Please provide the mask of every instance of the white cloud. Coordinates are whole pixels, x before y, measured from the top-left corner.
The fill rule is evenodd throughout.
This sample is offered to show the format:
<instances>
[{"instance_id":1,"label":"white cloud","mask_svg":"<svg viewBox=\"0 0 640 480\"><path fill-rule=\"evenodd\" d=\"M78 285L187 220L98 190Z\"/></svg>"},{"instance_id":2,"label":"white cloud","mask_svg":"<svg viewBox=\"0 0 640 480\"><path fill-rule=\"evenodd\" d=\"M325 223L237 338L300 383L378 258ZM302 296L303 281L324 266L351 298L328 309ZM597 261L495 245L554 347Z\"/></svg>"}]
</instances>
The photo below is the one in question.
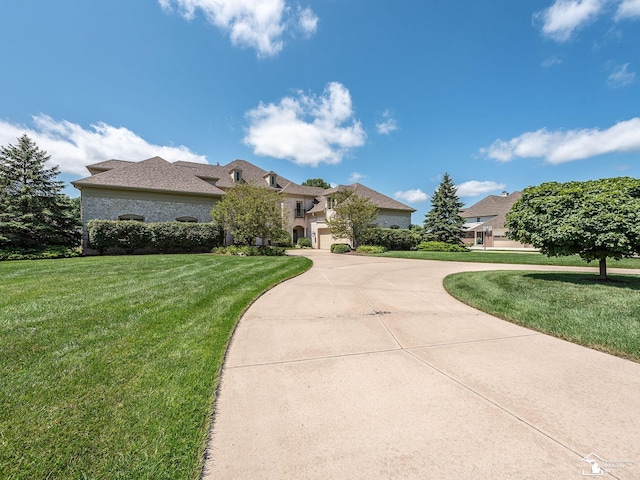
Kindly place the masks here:
<instances>
[{"instance_id":1,"label":"white cloud","mask_svg":"<svg viewBox=\"0 0 640 480\"><path fill-rule=\"evenodd\" d=\"M464 182L457 186L457 195L460 197L471 197L495 191L502 191L506 188L505 184L492 181L477 181L474 180L470 181Z\"/></svg>"},{"instance_id":2,"label":"white cloud","mask_svg":"<svg viewBox=\"0 0 640 480\"><path fill-rule=\"evenodd\" d=\"M525 133L508 141L497 140L487 148L483 148L479 151L487 157L504 162L510 161L516 158L544 158L548 163L555 164L594 157L598 155L610 153L636 152L640 151L640 117L636 117L629 120L622 121L605 130L593 129L586 129L550 132L545 129Z\"/></svg>"},{"instance_id":3,"label":"white cloud","mask_svg":"<svg viewBox=\"0 0 640 480\"><path fill-rule=\"evenodd\" d=\"M634 72L629 72L628 69L629 63L625 63L627 64L616 66L613 71L608 78L607 83L611 88L617 88L627 86L631 84L635 81L636 73Z\"/></svg>"},{"instance_id":4,"label":"white cloud","mask_svg":"<svg viewBox=\"0 0 640 480\"><path fill-rule=\"evenodd\" d=\"M305 36L311 36L316 32L318 18L309 7L303 9L298 7L293 19L286 18L291 15L292 9L288 7L285 0L157 0L164 11L171 12L174 6L186 20L192 20L195 16L196 10L201 10L209 23L229 34L232 44L242 47L255 49L259 57L268 57L276 55L282 50L284 44L283 36L286 31L293 27L300 29Z\"/></svg>"},{"instance_id":5,"label":"white cloud","mask_svg":"<svg viewBox=\"0 0 640 480\"><path fill-rule=\"evenodd\" d=\"M309 37L316 33L317 28L318 18L312 10L308 7L304 9L298 6L298 24L299 28L306 37Z\"/></svg>"},{"instance_id":6,"label":"white cloud","mask_svg":"<svg viewBox=\"0 0 640 480\"><path fill-rule=\"evenodd\" d=\"M424 202L428 200L428 195L419 189L413 189L405 191L399 191L395 192L394 196L396 199L405 201L411 203L419 203Z\"/></svg>"},{"instance_id":7,"label":"white cloud","mask_svg":"<svg viewBox=\"0 0 640 480\"><path fill-rule=\"evenodd\" d=\"M562 58L556 56L551 56L544 60L541 65L546 68L549 68L556 65L564 63L563 62Z\"/></svg>"},{"instance_id":8,"label":"white cloud","mask_svg":"<svg viewBox=\"0 0 640 480\"><path fill-rule=\"evenodd\" d=\"M362 174L358 172L352 172L349 176L349 182L354 183L359 181L365 178L367 178L367 175Z\"/></svg>"},{"instance_id":9,"label":"white cloud","mask_svg":"<svg viewBox=\"0 0 640 480\"><path fill-rule=\"evenodd\" d=\"M387 135L394 131L398 129L397 122L391 115L389 111L385 110L382 115L383 117L383 121L376 124L377 133Z\"/></svg>"},{"instance_id":10,"label":"white cloud","mask_svg":"<svg viewBox=\"0 0 640 480\"><path fill-rule=\"evenodd\" d=\"M246 115L250 122L247 134L243 140L245 144L251 146L255 154L290 160L299 165L317 166L322 163L335 164L340 162L349 149L364 145L366 136L360 122L353 118L354 113L350 93L341 83L333 82L328 84L321 96L307 95L297 91L297 97L285 97L277 104L260 104L257 108L250 110Z\"/></svg>"},{"instance_id":11,"label":"white cloud","mask_svg":"<svg viewBox=\"0 0 640 480\"><path fill-rule=\"evenodd\" d=\"M560 42L568 41L572 36L575 31L595 20L602 11L608 0L556 0L552 6L547 9L534 14L534 23L542 23L542 31L543 35Z\"/></svg>"},{"instance_id":12,"label":"white cloud","mask_svg":"<svg viewBox=\"0 0 640 480\"><path fill-rule=\"evenodd\" d=\"M86 165L114 158L137 161L158 155L169 161L183 160L202 163L206 163L206 157L192 152L185 146L163 146L150 144L142 138L124 127L116 127L100 122L92 125L87 129L65 120L57 121L46 115L41 114L33 118L34 126L30 128L0 120L0 145L17 144L17 138L25 133L38 145L41 150L45 150L51 157L50 164L60 166L60 172L87 176Z\"/></svg>"},{"instance_id":13,"label":"white cloud","mask_svg":"<svg viewBox=\"0 0 640 480\"><path fill-rule=\"evenodd\" d=\"M617 10L616 15L617 20L628 18L640 17L640 0L623 0L620 4Z\"/></svg>"}]
</instances>

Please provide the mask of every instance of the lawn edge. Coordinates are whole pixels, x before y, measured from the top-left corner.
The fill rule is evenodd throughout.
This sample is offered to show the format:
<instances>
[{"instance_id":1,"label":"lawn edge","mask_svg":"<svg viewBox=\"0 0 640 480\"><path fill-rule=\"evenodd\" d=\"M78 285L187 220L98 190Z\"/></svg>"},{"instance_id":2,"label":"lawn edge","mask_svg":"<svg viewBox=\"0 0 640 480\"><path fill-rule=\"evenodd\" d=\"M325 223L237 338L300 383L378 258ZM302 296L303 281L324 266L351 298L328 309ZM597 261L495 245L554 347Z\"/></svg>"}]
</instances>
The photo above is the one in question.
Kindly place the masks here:
<instances>
[{"instance_id":1,"label":"lawn edge","mask_svg":"<svg viewBox=\"0 0 640 480\"><path fill-rule=\"evenodd\" d=\"M481 309L456 296L449 290L445 284L445 280L451 276L476 272L469 271L467 272L457 272L449 274L443 278L442 285L447 294L458 301L476 310L487 314L499 319L530 330L534 332L542 334L586 348L610 355L629 361L640 364L640 360L622 351L609 349L605 346L598 344L588 344L585 342L580 342L566 336L560 336L527 324L521 321L503 316L499 314ZM559 273L578 274L583 274L588 272L529 270L498 270L487 270L486 272L532 273L547 274ZM613 275L622 275L636 276L638 275L622 273Z\"/></svg>"}]
</instances>

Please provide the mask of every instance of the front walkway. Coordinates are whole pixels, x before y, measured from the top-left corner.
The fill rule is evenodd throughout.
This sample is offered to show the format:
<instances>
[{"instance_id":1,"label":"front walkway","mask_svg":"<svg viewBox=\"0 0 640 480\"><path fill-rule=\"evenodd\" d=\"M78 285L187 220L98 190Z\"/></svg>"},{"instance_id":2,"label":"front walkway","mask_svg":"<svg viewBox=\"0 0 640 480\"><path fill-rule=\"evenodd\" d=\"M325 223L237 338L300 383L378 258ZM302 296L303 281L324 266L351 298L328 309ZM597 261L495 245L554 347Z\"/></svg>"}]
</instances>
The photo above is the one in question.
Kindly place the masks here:
<instances>
[{"instance_id":1,"label":"front walkway","mask_svg":"<svg viewBox=\"0 0 640 480\"><path fill-rule=\"evenodd\" d=\"M522 328L470 308L450 297L441 286L444 275L459 271L499 269L558 270L539 266L472 264L348 256L305 250L315 263L309 272L278 286L260 298L242 318L227 355L203 479L525 479L576 479L592 470L584 458L612 467L616 479L640 479L640 365Z\"/></svg>"}]
</instances>

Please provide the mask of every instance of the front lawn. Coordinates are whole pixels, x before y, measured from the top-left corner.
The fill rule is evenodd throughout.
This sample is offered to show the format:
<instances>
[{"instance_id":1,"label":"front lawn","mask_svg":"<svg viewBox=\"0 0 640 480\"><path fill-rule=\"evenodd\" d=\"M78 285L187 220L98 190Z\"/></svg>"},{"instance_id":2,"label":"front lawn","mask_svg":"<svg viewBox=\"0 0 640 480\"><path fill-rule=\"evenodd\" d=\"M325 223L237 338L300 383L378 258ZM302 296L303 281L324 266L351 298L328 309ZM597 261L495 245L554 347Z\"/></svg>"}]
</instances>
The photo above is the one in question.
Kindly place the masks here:
<instances>
[{"instance_id":1,"label":"front lawn","mask_svg":"<svg viewBox=\"0 0 640 480\"><path fill-rule=\"evenodd\" d=\"M308 269L312 263L303 257L226 257L202 255L100 257L0 263L0 479L198 479L224 355L237 320L250 303L271 286Z\"/></svg>"},{"instance_id":2,"label":"front lawn","mask_svg":"<svg viewBox=\"0 0 640 480\"><path fill-rule=\"evenodd\" d=\"M449 293L470 306L515 323L582 345L640 362L640 277L624 275L610 275L611 282L599 282L596 275L581 273L569 273L518 271L489 271L485 272L469 272L454 274L445 278L444 285Z\"/></svg>"},{"instance_id":3,"label":"front lawn","mask_svg":"<svg viewBox=\"0 0 640 480\"><path fill-rule=\"evenodd\" d=\"M588 266L598 269L598 262L585 263L578 255L563 257L548 257L536 252L487 251L455 252L400 251L391 251L376 255L378 256L426 260L451 261L481 263L515 264L538 265L571 266ZM607 259L608 268L640 269L640 258L629 258L618 261L611 259Z\"/></svg>"}]
</instances>

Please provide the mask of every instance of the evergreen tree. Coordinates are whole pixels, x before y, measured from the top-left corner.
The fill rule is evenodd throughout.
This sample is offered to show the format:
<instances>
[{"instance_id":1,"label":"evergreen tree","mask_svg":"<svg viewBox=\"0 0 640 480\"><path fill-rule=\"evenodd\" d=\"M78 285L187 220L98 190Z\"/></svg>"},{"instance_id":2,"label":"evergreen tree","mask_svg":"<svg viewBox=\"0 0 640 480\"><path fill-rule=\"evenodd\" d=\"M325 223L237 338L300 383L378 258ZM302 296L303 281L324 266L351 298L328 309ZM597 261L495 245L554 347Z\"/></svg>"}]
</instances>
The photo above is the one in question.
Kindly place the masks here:
<instances>
[{"instance_id":1,"label":"evergreen tree","mask_svg":"<svg viewBox=\"0 0 640 480\"><path fill-rule=\"evenodd\" d=\"M439 241L452 244L460 244L464 233L462 226L466 221L459 215L460 209L463 205L459 200L456 193L456 188L449 174L445 173L444 178L436 190L431 198L432 209L425 216L424 224L425 232L425 236L427 240Z\"/></svg>"},{"instance_id":2,"label":"evergreen tree","mask_svg":"<svg viewBox=\"0 0 640 480\"><path fill-rule=\"evenodd\" d=\"M42 150L25 134L18 139L18 145L0 146L0 248L13 248L44 247L52 245L75 246L80 242L80 219L73 201L61 193L64 183L55 179L59 172L57 167L46 168L45 164L51 157Z\"/></svg>"}]
</instances>

